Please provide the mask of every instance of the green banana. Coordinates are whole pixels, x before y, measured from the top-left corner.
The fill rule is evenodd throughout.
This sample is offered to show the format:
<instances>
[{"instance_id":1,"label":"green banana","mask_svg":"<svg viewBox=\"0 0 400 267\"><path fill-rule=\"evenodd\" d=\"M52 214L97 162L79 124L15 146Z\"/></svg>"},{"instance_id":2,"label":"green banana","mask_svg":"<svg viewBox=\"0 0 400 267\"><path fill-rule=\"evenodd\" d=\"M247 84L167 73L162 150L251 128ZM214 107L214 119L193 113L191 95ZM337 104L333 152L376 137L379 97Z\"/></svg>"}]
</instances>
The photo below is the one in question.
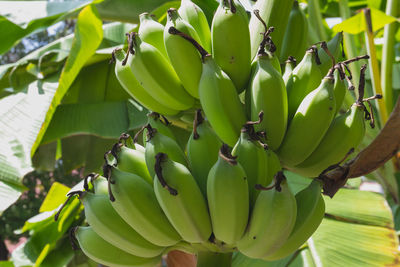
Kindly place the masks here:
<instances>
[{"instance_id":1,"label":"green banana","mask_svg":"<svg viewBox=\"0 0 400 267\"><path fill-rule=\"evenodd\" d=\"M318 227L322 221L325 211L325 204L321 192L321 183L317 180L313 180L309 186L295 195L297 206L297 215L295 225L284 245L273 253L263 258L263 259L268 261L281 259L293 253L303 244L308 240Z\"/></svg>"},{"instance_id":2,"label":"green banana","mask_svg":"<svg viewBox=\"0 0 400 267\"><path fill-rule=\"evenodd\" d=\"M339 32L327 43L327 47L330 52L330 54L334 57L336 62L338 61L341 56L341 44L343 40L343 32ZM326 52L323 48L319 48L318 51L318 57L320 58L321 64L319 65L320 71L324 76L329 70L332 66L332 60L330 56Z\"/></svg>"},{"instance_id":3,"label":"green banana","mask_svg":"<svg viewBox=\"0 0 400 267\"><path fill-rule=\"evenodd\" d=\"M147 137L145 155L146 164L151 177L154 177L155 173L154 167L155 165L155 157L159 152L168 153L171 159L184 165L188 167L188 163L185 154L182 150L178 143L174 140L166 136L159 132L154 128L151 127L149 123L144 127L146 127L147 133Z\"/></svg>"},{"instance_id":4,"label":"green banana","mask_svg":"<svg viewBox=\"0 0 400 267\"><path fill-rule=\"evenodd\" d=\"M285 167L292 167L297 165L304 161L313 152L320 142L328 129L334 117L336 109L333 88L334 85L333 70L332 68L328 75L322 79L322 81L318 88L309 93L303 100L297 110L287 130L284 140L277 153L280 159Z\"/></svg>"},{"instance_id":5,"label":"green banana","mask_svg":"<svg viewBox=\"0 0 400 267\"><path fill-rule=\"evenodd\" d=\"M285 180L277 182L276 186L272 189L264 190L259 194L252 212L248 227L244 236L237 244L238 250L243 254L252 258L263 258L273 253L282 245L283 245L289 236L295 224L296 218L296 201L294 196ZM277 175L277 177L284 176L282 175Z\"/></svg>"},{"instance_id":6,"label":"green banana","mask_svg":"<svg viewBox=\"0 0 400 267\"><path fill-rule=\"evenodd\" d=\"M144 258L135 256L124 251L114 246L103 239L90 227L77 227L72 229L72 233L76 239L78 243L84 254L96 262L102 264L112 267L153 267L160 263L161 259L161 256L150 258Z\"/></svg>"},{"instance_id":7,"label":"green banana","mask_svg":"<svg viewBox=\"0 0 400 267\"><path fill-rule=\"evenodd\" d=\"M232 80L236 88L238 93L242 92L247 84L250 75L251 67L251 60L250 37L248 25L248 16L245 10L238 0L220 0L220 3L214 15L211 27L212 55L216 62L221 68Z\"/></svg>"},{"instance_id":8,"label":"green banana","mask_svg":"<svg viewBox=\"0 0 400 267\"><path fill-rule=\"evenodd\" d=\"M141 85L160 103L170 108L177 110L185 110L191 108L194 104L194 98L186 92L181 83L173 68L165 57L153 46L141 40L137 33L134 32L129 35L129 51L131 55L126 62L130 67L133 73Z\"/></svg>"},{"instance_id":9,"label":"green banana","mask_svg":"<svg viewBox=\"0 0 400 267\"><path fill-rule=\"evenodd\" d=\"M182 239L169 222L159 205L152 186L150 185L140 177L134 174L122 171L109 165L106 176L109 176L109 191L112 206L121 217L137 232L152 243L159 246L173 246Z\"/></svg>"},{"instance_id":10,"label":"green banana","mask_svg":"<svg viewBox=\"0 0 400 267\"><path fill-rule=\"evenodd\" d=\"M246 121L244 110L237 94L233 83L210 56L205 56L203 63L203 70L199 85L199 94L202 107L207 118L215 132L221 140L231 146L234 146L239 136L241 127Z\"/></svg>"},{"instance_id":11,"label":"green banana","mask_svg":"<svg viewBox=\"0 0 400 267\"><path fill-rule=\"evenodd\" d=\"M204 243L211 235L212 231L210 217L208 213L206 201L201 192L195 180L187 168L183 165L173 161L165 153L158 153L156 156L156 161L155 165L156 175L154 179L154 191L158 201L162 209L165 213L171 223L184 240L190 243Z\"/></svg>"},{"instance_id":12,"label":"green banana","mask_svg":"<svg viewBox=\"0 0 400 267\"><path fill-rule=\"evenodd\" d=\"M116 49L113 53L113 57L116 62L115 69L115 73L118 80L127 93L131 96L143 106L148 109L154 111L167 115L175 115L179 113L179 111L162 104L154 98L141 86L139 82L135 77L129 65L123 63L126 56L125 52L120 49Z\"/></svg>"},{"instance_id":13,"label":"green banana","mask_svg":"<svg viewBox=\"0 0 400 267\"><path fill-rule=\"evenodd\" d=\"M296 66L296 59L294 57L290 56L289 56L287 60L285 62L285 69L283 74L282 77L284 81L285 85L287 85L287 84L292 72Z\"/></svg>"},{"instance_id":14,"label":"green banana","mask_svg":"<svg viewBox=\"0 0 400 267\"><path fill-rule=\"evenodd\" d=\"M317 147L307 159L292 169L295 172L307 177L317 177L326 169L330 166L338 163L344 159L348 155L349 151L354 150L361 142L365 134L365 128L364 117L365 107L363 103L365 71L365 64L361 71L360 78L359 97L355 104L345 113L335 118L321 141Z\"/></svg>"},{"instance_id":15,"label":"green banana","mask_svg":"<svg viewBox=\"0 0 400 267\"><path fill-rule=\"evenodd\" d=\"M297 59L302 59L307 48L308 24L306 16L300 8L298 1L294 1L292 9L290 13L284 36L280 53L280 61L283 62L288 56L292 56Z\"/></svg>"},{"instance_id":16,"label":"green banana","mask_svg":"<svg viewBox=\"0 0 400 267\"><path fill-rule=\"evenodd\" d=\"M164 56L167 60L169 58L168 57L166 49L164 45L164 27L162 24L155 20L154 21L153 16L146 12L139 15L140 24L139 26L138 33L142 40L158 49Z\"/></svg>"},{"instance_id":17,"label":"green banana","mask_svg":"<svg viewBox=\"0 0 400 267\"><path fill-rule=\"evenodd\" d=\"M114 157L116 161L117 166L121 171L128 172L135 174L139 176L151 184L153 183L152 178L149 173L146 163L145 158L145 154L143 151L132 149L121 143L116 143L113 147L110 152Z\"/></svg>"},{"instance_id":18,"label":"green banana","mask_svg":"<svg viewBox=\"0 0 400 267\"><path fill-rule=\"evenodd\" d=\"M180 16L186 21L196 30L199 37L202 45L207 51L211 51L211 34L209 25L206 17L202 9L190 0L182 0L180 6L178 10Z\"/></svg>"},{"instance_id":19,"label":"green banana","mask_svg":"<svg viewBox=\"0 0 400 267\"><path fill-rule=\"evenodd\" d=\"M193 131L188 140L187 145L187 156L189 163L191 171L204 196L207 197L207 179L209 171L214 164L217 160L218 156L218 151L222 144L218 137L213 130L209 125L207 121L205 121L201 114L201 110L197 110L194 123Z\"/></svg>"},{"instance_id":20,"label":"green banana","mask_svg":"<svg viewBox=\"0 0 400 267\"><path fill-rule=\"evenodd\" d=\"M164 42L169 59L185 89L192 96L199 99L198 86L202 71L202 64L200 55L196 48L186 40L174 34L170 34L170 28L172 27L189 36L200 43L200 39L195 29L187 22L180 17L176 9L172 8L168 10L167 21L164 32Z\"/></svg>"},{"instance_id":21,"label":"green banana","mask_svg":"<svg viewBox=\"0 0 400 267\"><path fill-rule=\"evenodd\" d=\"M293 0L271 0L265 1L257 1L254 5L252 10L259 10L260 16L267 26L274 26L276 30L272 36L276 45L277 49L276 53L279 55L279 50L282 46L282 42L289 17L290 12L293 5ZM264 24L252 13L249 24L251 45L251 57L254 58L257 54L259 45L263 38L261 34L264 28Z\"/></svg>"},{"instance_id":22,"label":"green banana","mask_svg":"<svg viewBox=\"0 0 400 267\"><path fill-rule=\"evenodd\" d=\"M247 225L249 214L249 194L247 176L243 168L228 151L228 146L224 144L220 150L218 160L209 172L207 183L207 193L209 210L212 224L213 231L215 238L229 245L234 245L243 235Z\"/></svg>"},{"instance_id":23,"label":"green banana","mask_svg":"<svg viewBox=\"0 0 400 267\"><path fill-rule=\"evenodd\" d=\"M287 114L288 110L287 95L282 77L276 70L271 63L269 55L265 53L264 48L261 47L253 66L250 85L247 92L251 96L247 97L250 101L249 105L251 106L251 119L255 121L261 111L265 114L262 121L254 126L257 131L262 131L266 132L266 142L271 149L275 150L280 146L285 134L287 126Z\"/></svg>"},{"instance_id":24,"label":"green banana","mask_svg":"<svg viewBox=\"0 0 400 267\"><path fill-rule=\"evenodd\" d=\"M294 69L288 79L286 84L288 99L288 115L289 121L292 119L297 109L304 98L308 94L316 88L317 88L321 81L322 77L321 73L316 61L316 47L312 47L306 51L306 53L302 60Z\"/></svg>"},{"instance_id":25,"label":"green banana","mask_svg":"<svg viewBox=\"0 0 400 267\"><path fill-rule=\"evenodd\" d=\"M83 205L86 219L94 231L106 241L118 248L133 255L148 258L160 255L164 250L164 248L153 244L146 240L123 220L117 213L112 206L108 197L108 193L100 191L95 194L88 192L84 192L78 191L79 197ZM107 180L104 178L96 178L98 179Z\"/></svg>"},{"instance_id":26,"label":"green banana","mask_svg":"<svg viewBox=\"0 0 400 267\"><path fill-rule=\"evenodd\" d=\"M248 184L249 194L250 208L253 207L259 192L255 187L256 184L268 185L268 157L266 152L263 146L259 143L258 138L254 130L254 126L250 124L246 124L242 129L242 131L238 141L232 150L232 156L236 157L237 162L242 166L247 176L246 176Z\"/></svg>"}]
</instances>

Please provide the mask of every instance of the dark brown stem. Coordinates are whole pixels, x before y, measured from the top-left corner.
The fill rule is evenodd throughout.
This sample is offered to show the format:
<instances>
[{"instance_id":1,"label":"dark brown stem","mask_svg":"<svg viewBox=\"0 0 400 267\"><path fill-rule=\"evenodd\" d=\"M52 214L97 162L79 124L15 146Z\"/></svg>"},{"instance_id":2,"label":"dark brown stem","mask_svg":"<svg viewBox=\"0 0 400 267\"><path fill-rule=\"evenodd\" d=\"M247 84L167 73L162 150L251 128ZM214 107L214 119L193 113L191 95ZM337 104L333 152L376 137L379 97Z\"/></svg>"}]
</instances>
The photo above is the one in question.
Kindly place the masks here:
<instances>
[{"instance_id":1,"label":"dark brown stem","mask_svg":"<svg viewBox=\"0 0 400 267\"><path fill-rule=\"evenodd\" d=\"M163 176L162 172L162 168L161 164L163 160L167 158L167 156L165 153L159 152L155 157L156 160L154 169L158 179L163 188L166 188L169 192L171 195L176 196L178 193L179 192L175 189L169 186Z\"/></svg>"},{"instance_id":2,"label":"dark brown stem","mask_svg":"<svg viewBox=\"0 0 400 267\"><path fill-rule=\"evenodd\" d=\"M70 200L74 195L78 195L80 197L85 193L83 192L79 190L80 191L74 191L70 192L67 194L67 198L66 200L57 212L54 217L54 220L57 221L62 211L66 206Z\"/></svg>"},{"instance_id":3,"label":"dark brown stem","mask_svg":"<svg viewBox=\"0 0 400 267\"><path fill-rule=\"evenodd\" d=\"M364 59L368 59L370 58L369 55L365 55L361 56L358 56L347 60L340 62L346 65L350 64L350 63L358 61Z\"/></svg>"},{"instance_id":4,"label":"dark brown stem","mask_svg":"<svg viewBox=\"0 0 400 267\"><path fill-rule=\"evenodd\" d=\"M118 152L120 152L120 148L124 145L120 143L115 143L110 151L110 153L114 158L116 162L117 165L119 160L118 157Z\"/></svg>"},{"instance_id":5,"label":"dark brown stem","mask_svg":"<svg viewBox=\"0 0 400 267\"><path fill-rule=\"evenodd\" d=\"M125 35L127 36L128 48L126 55L123 61L122 60L122 65L124 66L126 65L130 52L133 56L135 53L135 52L133 48L134 44L134 32L130 32L132 33L126 33Z\"/></svg>"},{"instance_id":6,"label":"dark brown stem","mask_svg":"<svg viewBox=\"0 0 400 267\"><path fill-rule=\"evenodd\" d=\"M257 19L261 22L264 27L264 31L265 32L261 33L264 37L265 35L268 31L268 27L264 20L261 17L259 13L259 10L257 9L256 8L253 12Z\"/></svg>"},{"instance_id":7,"label":"dark brown stem","mask_svg":"<svg viewBox=\"0 0 400 267\"><path fill-rule=\"evenodd\" d=\"M266 190L270 190L275 188L278 192L281 192L281 184L286 178L282 171L278 171L275 175L274 177L275 181L273 185L268 187L265 187L259 184L256 184L255 187L257 190L261 190L265 191Z\"/></svg>"},{"instance_id":8,"label":"dark brown stem","mask_svg":"<svg viewBox=\"0 0 400 267\"><path fill-rule=\"evenodd\" d=\"M233 0L228 0L229 4L230 11L233 13L236 13L236 8L233 2Z\"/></svg>"},{"instance_id":9,"label":"dark brown stem","mask_svg":"<svg viewBox=\"0 0 400 267\"><path fill-rule=\"evenodd\" d=\"M163 115L161 115L161 118L164 119L159 121L163 121L166 126L168 126L172 123Z\"/></svg>"},{"instance_id":10,"label":"dark brown stem","mask_svg":"<svg viewBox=\"0 0 400 267\"><path fill-rule=\"evenodd\" d=\"M73 249L74 250L78 250L79 248L79 244L75 236L75 233L78 227L79 226L77 226L70 228L70 230L68 231L68 235L71 245L71 246Z\"/></svg>"},{"instance_id":11,"label":"dark brown stem","mask_svg":"<svg viewBox=\"0 0 400 267\"><path fill-rule=\"evenodd\" d=\"M365 19L367 26L367 28L368 32L372 33L373 31L372 23L371 14L370 8L364 8L363 12L364 12Z\"/></svg>"},{"instance_id":12,"label":"dark brown stem","mask_svg":"<svg viewBox=\"0 0 400 267\"><path fill-rule=\"evenodd\" d=\"M85 190L85 191L89 191L88 180L91 179L91 182L95 180L99 175L95 173L91 173L89 174L84 178L84 182L83 186Z\"/></svg>"},{"instance_id":13,"label":"dark brown stem","mask_svg":"<svg viewBox=\"0 0 400 267\"><path fill-rule=\"evenodd\" d=\"M220 157L231 165L237 165L237 163L236 158L238 157L232 155L229 150L229 146L227 144L223 144L220 149L219 151L219 155Z\"/></svg>"},{"instance_id":14,"label":"dark brown stem","mask_svg":"<svg viewBox=\"0 0 400 267\"><path fill-rule=\"evenodd\" d=\"M109 64L112 64L116 62L116 58L115 54L116 50L120 50L120 48L117 48L113 50L111 54L111 58L109 62Z\"/></svg>"},{"instance_id":15,"label":"dark brown stem","mask_svg":"<svg viewBox=\"0 0 400 267\"><path fill-rule=\"evenodd\" d=\"M133 142L136 143L137 143L139 136L144 130L146 128L146 124L145 126L142 126L142 127L135 135L133 139Z\"/></svg>"},{"instance_id":16,"label":"dark brown stem","mask_svg":"<svg viewBox=\"0 0 400 267\"><path fill-rule=\"evenodd\" d=\"M244 124L247 125L256 125L261 123L263 119L264 112L261 110L258 115L258 118L260 118L256 121L248 121Z\"/></svg>"},{"instance_id":17,"label":"dark brown stem","mask_svg":"<svg viewBox=\"0 0 400 267\"><path fill-rule=\"evenodd\" d=\"M115 184L115 181L112 181L111 177L112 171L113 166L109 165L108 165L105 167L103 165L103 170L104 172L104 168L107 168L106 172L107 174L107 176L104 176L107 178L108 186L108 192L111 203L115 201L115 198L112 192L111 185L111 184Z\"/></svg>"},{"instance_id":18,"label":"dark brown stem","mask_svg":"<svg viewBox=\"0 0 400 267\"><path fill-rule=\"evenodd\" d=\"M168 30L169 33L173 35L177 35L192 43L199 52L203 60L206 56L210 56L210 54L195 40L190 36L180 31L174 27L170 27Z\"/></svg>"},{"instance_id":19,"label":"dark brown stem","mask_svg":"<svg viewBox=\"0 0 400 267\"><path fill-rule=\"evenodd\" d=\"M197 109L196 111L194 120L193 125L193 139L197 140L200 137L197 131L197 127L202 123L203 123L204 119L201 113L201 109Z\"/></svg>"},{"instance_id":20,"label":"dark brown stem","mask_svg":"<svg viewBox=\"0 0 400 267\"><path fill-rule=\"evenodd\" d=\"M316 46L317 45L314 45L309 49L313 49L312 50L315 56L315 60L317 65L320 65L321 63L318 52L318 50Z\"/></svg>"},{"instance_id":21,"label":"dark brown stem","mask_svg":"<svg viewBox=\"0 0 400 267\"><path fill-rule=\"evenodd\" d=\"M358 104L362 104L363 96L364 96L365 84L365 73L367 65L365 64L361 67L360 74L359 84L358 91L358 99L356 103Z\"/></svg>"},{"instance_id":22,"label":"dark brown stem","mask_svg":"<svg viewBox=\"0 0 400 267\"><path fill-rule=\"evenodd\" d=\"M287 60L286 59L285 63L289 63L293 65L293 67L296 67L297 63L297 61L293 56L289 56Z\"/></svg>"}]
</instances>

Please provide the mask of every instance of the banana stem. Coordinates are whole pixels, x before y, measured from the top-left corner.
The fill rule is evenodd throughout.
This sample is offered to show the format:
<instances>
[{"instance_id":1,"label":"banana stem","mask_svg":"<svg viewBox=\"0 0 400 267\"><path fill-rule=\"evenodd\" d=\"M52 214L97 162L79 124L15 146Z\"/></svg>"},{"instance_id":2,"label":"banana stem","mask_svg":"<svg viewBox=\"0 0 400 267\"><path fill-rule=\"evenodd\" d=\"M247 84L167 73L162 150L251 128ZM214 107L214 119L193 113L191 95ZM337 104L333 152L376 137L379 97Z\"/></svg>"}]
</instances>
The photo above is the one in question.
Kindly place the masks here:
<instances>
[{"instance_id":1,"label":"banana stem","mask_svg":"<svg viewBox=\"0 0 400 267\"><path fill-rule=\"evenodd\" d=\"M226 253L206 252L198 252L197 257L197 267L231 267L232 261L232 253Z\"/></svg>"},{"instance_id":2,"label":"banana stem","mask_svg":"<svg viewBox=\"0 0 400 267\"><path fill-rule=\"evenodd\" d=\"M383 94L385 101L387 112L389 113L392 111L394 103L393 102L393 90L392 86L393 62L395 57L394 53L395 51L394 47L395 41L395 36L398 26L396 22L393 22L384 26L384 39L382 51L382 65L381 72L382 82ZM386 8L386 14L397 18L400 14L400 4L398 0L388 0Z\"/></svg>"},{"instance_id":3,"label":"banana stem","mask_svg":"<svg viewBox=\"0 0 400 267\"><path fill-rule=\"evenodd\" d=\"M375 94L383 95L380 78L379 68L378 61L376 55L376 50L374 42L373 30L372 27L371 12L369 8L365 8L363 11L365 17L366 23L366 28L365 35L367 47L368 54L370 55L370 60L369 64L371 75L372 86ZM380 125L382 126L387 122L388 116L387 110L384 101L377 101L377 107L380 119Z\"/></svg>"}]
</instances>

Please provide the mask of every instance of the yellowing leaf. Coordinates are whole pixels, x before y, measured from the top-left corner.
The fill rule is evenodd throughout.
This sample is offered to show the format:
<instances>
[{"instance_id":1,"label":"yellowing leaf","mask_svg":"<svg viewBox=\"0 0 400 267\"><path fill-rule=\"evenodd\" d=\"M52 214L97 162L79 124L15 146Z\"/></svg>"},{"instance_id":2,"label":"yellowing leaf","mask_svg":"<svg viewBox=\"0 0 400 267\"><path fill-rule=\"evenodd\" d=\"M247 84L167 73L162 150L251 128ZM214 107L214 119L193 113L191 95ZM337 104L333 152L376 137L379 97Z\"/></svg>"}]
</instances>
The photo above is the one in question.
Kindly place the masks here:
<instances>
[{"instance_id":1,"label":"yellowing leaf","mask_svg":"<svg viewBox=\"0 0 400 267\"><path fill-rule=\"evenodd\" d=\"M366 30L366 24L363 11L353 16L346 20L334 26L333 30L337 32L343 31L352 34L357 34L362 32ZM377 9L371 7L371 15L372 21L373 31L376 31L382 28L386 25L396 21L396 18L392 17Z\"/></svg>"}]
</instances>

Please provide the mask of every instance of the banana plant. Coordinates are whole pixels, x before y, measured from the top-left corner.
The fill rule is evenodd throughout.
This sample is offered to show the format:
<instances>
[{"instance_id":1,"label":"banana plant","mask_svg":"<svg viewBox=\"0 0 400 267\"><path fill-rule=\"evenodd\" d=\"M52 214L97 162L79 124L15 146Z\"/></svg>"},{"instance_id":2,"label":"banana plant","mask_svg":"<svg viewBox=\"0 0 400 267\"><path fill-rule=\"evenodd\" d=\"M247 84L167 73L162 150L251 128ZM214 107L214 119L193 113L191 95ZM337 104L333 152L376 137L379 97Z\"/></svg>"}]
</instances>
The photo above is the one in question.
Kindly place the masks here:
<instances>
[{"instance_id":1,"label":"banana plant","mask_svg":"<svg viewBox=\"0 0 400 267\"><path fill-rule=\"evenodd\" d=\"M0 27L3 31L5 41L0 44L0 53L5 53L24 37L65 19L76 19L76 27L73 35L66 36L32 52L16 62L0 66L0 200L0 214L13 204L26 189L22 182L24 176L35 169L51 170L60 158L68 171L84 166L86 173L101 172L104 154L119 138L124 131L134 134L148 122L147 109L125 91L109 62L113 50L128 48L124 33L139 30L139 13L150 12L162 24L167 24L167 10L180 7L180 1L159 0L155 1L102 0L82 1L67 2L0 1ZM348 59L363 54L370 55L366 85L366 97L378 94L383 95L383 100L377 100L368 107L375 121L376 129L368 129L356 157L344 164L348 172L344 175L338 167L327 179L333 183L324 188L326 208L321 224L315 233L300 248L281 260L255 260L239 252L233 253L231 266L374 266L393 265L399 262L398 239L397 232L400 228L399 181L400 166L398 153L400 109L398 101L400 68L400 34L399 29L400 5L397 0L380 1L339 0L335 2L310 0L297 3L292 0L256 1L220 1L244 7L241 16L248 16L257 8L268 26L277 26L271 36L279 48L293 36L284 36L284 32L300 33L286 28L293 24L289 18L292 7L303 14L305 32L300 40L309 46L334 38L335 34L343 31L344 51ZM67 203L56 222L52 219L66 199L65 195L71 191L83 190L83 182L71 189L55 182L43 203L38 214L26 222L20 232L31 232L28 240L18 247L7 262L0 262L1 266L95 266L94 262L81 253L72 250L67 237L67 229L84 224L83 207L76 198ZM174 251L167 256L168 266L196 266L194 255ZM311 180L285 170L289 189L295 194L307 187ZM184 147L192 130L189 122L178 122L171 130ZM219 8L216 0L193 0L204 12L206 20L212 25L213 13ZM358 88L360 63L354 62L346 71L349 83ZM360 191L360 185L365 184L366 177L377 182L384 189L382 194ZM347 92L343 105L337 109L344 112L353 102L353 92ZM326 18L341 17L341 23L329 29ZM263 29L263 23L253 15L249 23ZM329 57L319 49L320 59L330 65ZM259 47L251 42L253 57ZM222 41L220 51L226 45ZM186 114L191 120L194 114Z\"/></svg>"}]
</instances>

